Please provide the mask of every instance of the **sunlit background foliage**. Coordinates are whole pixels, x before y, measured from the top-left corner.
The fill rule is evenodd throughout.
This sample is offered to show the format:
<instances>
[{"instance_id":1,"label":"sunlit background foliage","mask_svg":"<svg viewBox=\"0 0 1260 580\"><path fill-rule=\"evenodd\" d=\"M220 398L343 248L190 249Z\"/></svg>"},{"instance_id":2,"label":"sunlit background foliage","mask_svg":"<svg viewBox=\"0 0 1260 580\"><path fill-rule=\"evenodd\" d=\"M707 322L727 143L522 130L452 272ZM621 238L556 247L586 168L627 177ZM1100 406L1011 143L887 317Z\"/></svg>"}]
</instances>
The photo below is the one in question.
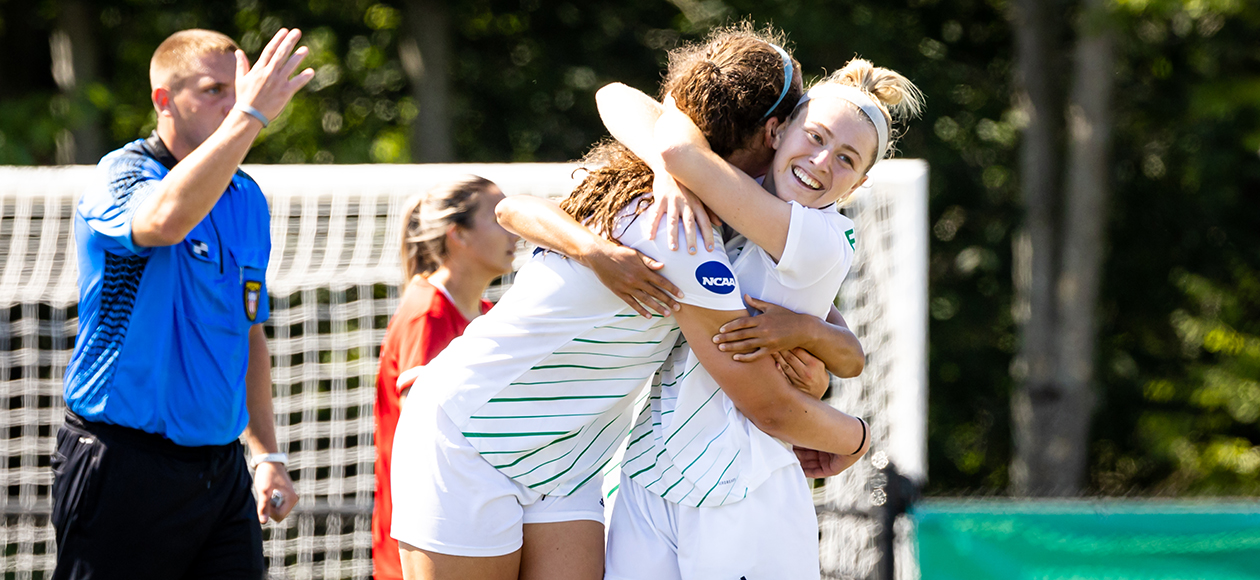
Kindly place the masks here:
<instances>
[{"instance_id":1,"label":"sunlit background foliage","mask_svg":"<svg viewBox=\"0 0 1260 580\"><path fill-rule=\"evenodd\" d=\"M619 80L654 93L669 47L702 37L710 27L745 16L786 29L806 72L816 78L858 54L908 75L928 94L927 112L900 144L901 156L925 158L931 166L930 494L1003 493L1009 479L1011 364L1020 340L1012 305L1012 236L1021 220L1016 156L1022 125L1012 93L1013 54L1008 0L702 0L640 1L469 0L450 4L453 138L458 162L561 161L574 159L605 134L595 112L592 93L605 82ZM1112 495L1240 495L1260 492L1260 104L1260 5L1246 0L1114 0L1110 15L1120 32L1109 239L1100 321L1098 401L1090 452L1090 492ZM108 150L148 133L154 126L145 71L154 46L174 30L190 27L214 28L232 36L253 56L279 26L302 27L316 78L262 136L246 161L252 163L403 163L411 161L410 125L423 105L412 98L399 54L403 3L368 0L239 0L235 2L126 0L88 2L94 37L99 74L67 96L54 83L49 37L63 4L52 0L0 0L0 164L53 164L60 132L89 121L101 124ZM1064 19L1077 18L1078 4L1063 0Z\"/></svg>"}]
</instances>

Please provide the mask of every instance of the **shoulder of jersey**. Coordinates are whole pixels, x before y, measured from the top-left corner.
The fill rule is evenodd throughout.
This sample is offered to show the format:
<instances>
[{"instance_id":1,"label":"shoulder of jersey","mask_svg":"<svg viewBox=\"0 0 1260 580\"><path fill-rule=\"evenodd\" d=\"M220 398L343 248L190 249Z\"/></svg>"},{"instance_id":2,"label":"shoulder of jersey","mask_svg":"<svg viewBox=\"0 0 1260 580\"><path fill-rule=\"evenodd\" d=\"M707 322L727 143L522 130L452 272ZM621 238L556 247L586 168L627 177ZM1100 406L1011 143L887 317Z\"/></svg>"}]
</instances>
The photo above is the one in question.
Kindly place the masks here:
<instances>
[{"instance_id":1,"label":"shoulder of jersey","mask_svg":"<svg viewBox=\"0 0 1260 580\"><path fill-rule=\"evenodd\" d=\"M404 299L416 308L413 309L417 315L425 315L432 307L438 293L437 289L433 286L423 281L419 283L409 284L404 292Z\"/></svg>"},{"instance_id":2,"label":"shoulder of jersey","mask_svg":"<svg viewBox=\"0 0 1260 580\"><path fill-rule=\"evenodd\" d=\"M834 214L830 216L830 219L836 220L840 223L844 224L851 227L855 222L848 216L838 211L833 212L828 212Z\"/></svg>"},{"instance_id":3,"label":"shoulder of jersey","mask_svg":"<svg viewBox=\"0 0 1260 580\"><path fill-rule=\"evenodd\" d=\"M261 192L260 187L254 179L240 168L237 168L234 178L240 180L243 186L249 187L253 189Z\"/></svg>"},{"instance_id":4,"label":"shoulder of jersey","mask_svg":"<svg viewBox=\"0 0 1260 580\"><path fill-rule=\"evenodd\" d=\"M140 145L140 141L135 141L108 153L98 162L98 167L112 171L120 168L120 164L126 164L130 166L141 166L147 169L157 169L162 167L160 162L146 154Z\"/></svg>"}]
</instances>

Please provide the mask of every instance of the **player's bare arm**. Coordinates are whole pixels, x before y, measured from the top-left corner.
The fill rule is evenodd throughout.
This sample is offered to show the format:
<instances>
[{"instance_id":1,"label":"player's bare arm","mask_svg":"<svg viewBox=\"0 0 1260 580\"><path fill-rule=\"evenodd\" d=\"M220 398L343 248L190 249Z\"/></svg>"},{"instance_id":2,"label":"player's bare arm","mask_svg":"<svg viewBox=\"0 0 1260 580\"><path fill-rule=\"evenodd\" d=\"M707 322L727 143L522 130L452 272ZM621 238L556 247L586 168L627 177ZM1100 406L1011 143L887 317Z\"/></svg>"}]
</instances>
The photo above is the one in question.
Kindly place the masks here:
<instances>
[{"instance_id":1,"label":"player's bare arm","mask_svg":"<svg viewBox=\"0 0 1260 580\"><path fill-rule=\"evenodd\" d=\"M250 346L249 362L246 377L246 402L250 417L244 436L254 458L278 452L273 411L270 355L262 325L258 324L251 327L249 336ZM285 464L273 461L263 461L257 464L254 479L254 487L258 501L258 514L260 523L265 523L270 519L282 521L297 503L297 496Z\"/></svg>"},{"instance_id":2,"label":"player's bare arm","mask_svg":"<svg viewBox=\"0 0 1260 580\"><path fill-rule=\"evenodd\" d=\"M636 154L653 169L663 169L661 157L654 152L653 127L663 111L662 105L644 93L621 83L611 83L599 89L596 93L596 102L602 121L612 136Z\"/></svg>"},{"instance_id":3,"label":"player's bare arm","mask_svg":"<svg viewBox=\"0 0 1260 580\"><path fill-rule=\"evenodd\" d=\"M825 322L814 316L797 313L777 305L759 300L746 295L745 300L749 305L761 311L761 315L741 317L722 326L713 340L721 351L733 353L734 360L747 362L778 352L790 351L797 348L803 349L823 360L831 373L841 378L857 377L864 368L865 356L862 346L837 309L833 305Z\"/></svg>"},{"instance_id":4,"label":"player's bare arm","mask_svg":"<svg viewBox=\"0 0 1260 580\"><path fill-rule=\"evenodd\" d=\"M704 136L689 117L674 107L672 99L666 99L663 111L655 126L655 147L667 172L697 195L703 202L727 223L763 249L776 261L781 257L786 246L791 210L790 205L768 193L763 186L733 165L713 152Z\"/></svg>"},{"instance_id":5,"label":"player's bare arm","mask_svg":"<svg viewBox=\"0 0 1260 580\"><path fill-rule=\"evenodd\" d=\"M661 219L668 217L670 226L666 237L671 251L678 248L678 227L680 220L684 230L684 240L690 253L696 254L697 235L708 250L713 251L713 225L720 222L695 195L682 186L668 174L661 157L654 144L654 127L663 109L661 104L642 92L620 83L610 83L596 92L596 100L601 119L612 136L642 159L654 171L653 188L654 201L646 216L651 222L649 239L654 239Z\"/></svg>"},{"instance_id":6,"label":"player's bare arm","mask_svg":"<svg viewBox=\"0 0 1260 580\"><path fill-rule=\"evenodd\" d=\"M594 271L602 283L639 314L646 317L651 315L650 309L666 316L679 307L677 300L683 293L657 271L664 265L635 250L622 246L597 235L574 219L553 202L529 196L514 196L503 199L496 207L496 217L503 227L534 244L557 251L574 259Z\"/></svg>"},{"instance_id":7,"label":"player's bare arm","mask_svg":"<svg viewBox=\"0 0 1260 580\"><path fill-rule=\"evenodd\" d=\"M662 105L636 89L617 83L604 86L597 94L597 101L605 124L614 137L642 159L658 174L668 174L696 195L718 217L745 235L777 260L785 247L790 210L788 206L767 193L762 186L737 167L713 153L703 135L687 115L677 110L668 97Z\"/></svg>"},{"instance_id":8,"label":"player's bare arm","mask_svg":"<svg viewBox=\"0 0 1260 580\"><path fill-rule=\"evenodd\" d=\"M844 413L793 386L769 356L750 362L738 362L718 349L710 339L722 325L742 315L740 311L717 311L684 304L675 316L696 357L737 407L760 429L770 435L797 446L843 455L862 455L869 445L865 423Z\"/></svg>"},{"instance_id":9,"label":"player's bare arm","mask_svg":"<svg viewBox=\"0 0 1260 580\"><path fill-rule=\"evenodd\" d=\"M794 387L821 401L831 383L824 362L802 349L797 348L789 351L772 352L770 356ZM864 454L845 455L794 446L793 450L805 475L812 478L822 478L834 476L855 464Z\"/></svg>"},{"instance_id":10,"label":"player's bare arm","mask_svg":"<svg viewBox=\"0 0 1260 580\"><path fill-rule=\"evenodd\" d=\"M772 352L770 355L778 367L795 387L820 400L824 397L830 383L829 377L823 362L800 347L787 351ZM834 476L854 465L864 454L845 455L825 452L802 447L794 446L793 450L805 475L812 478L822 478ZM842 317L839 323L843 324ZM819 319L809 316L815 320Z\"/></svg>"},{"instance_id":11,"label":"player's bare arm","mask_svg":"<svg viewBox=\"0 0 1260 580\"><path fill-rule=\"evenodd\" d=\"M210 211L218 201L263 126L262 121L247 111L251 108L269 120L277 117L296 92L314 77L314 70L308 69L292 76L308 51L305 47L294 50L302 34L299 30L280 29L267 45L252 68L243 52L237 50L234 79L213 79L219 90L231 90L227 82L234 82L235 105L215 131L191 152L179 151L177 146L171 151L180 161L158 185L156 191L139 206L132 223L132 237L137 245L145 247L167 246L179 243ZM173 97L169 89L158 87L153 90L152 97L160 116L169 115Z\"/></svg>"}]
</instances>

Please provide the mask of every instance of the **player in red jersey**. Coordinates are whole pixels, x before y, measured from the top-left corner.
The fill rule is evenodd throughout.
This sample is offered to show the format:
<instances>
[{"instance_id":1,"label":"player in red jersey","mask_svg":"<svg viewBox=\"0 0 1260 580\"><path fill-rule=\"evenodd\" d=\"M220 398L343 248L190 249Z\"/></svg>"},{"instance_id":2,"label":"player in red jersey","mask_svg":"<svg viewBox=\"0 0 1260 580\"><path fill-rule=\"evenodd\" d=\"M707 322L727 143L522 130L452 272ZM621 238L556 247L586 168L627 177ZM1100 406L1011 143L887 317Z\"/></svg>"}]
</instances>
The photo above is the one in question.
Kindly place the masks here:
<instances>
[{"instance_id":1,"label":"player in red jersey","mask_svg":"<svg viewBox=\"0 0 1260 580\"><path fill-rule=\"evenodd\" d=\"M405 284L403 298L389 325L380 351L375 412L376 490L372 524L374 576L378 579L403 579L397 540L390 537L392 496L389 478L395 429L410 385L396 386L400 371L426 364L466 329L473 319L489 310L491 304L481 297L493 279L511 272L517 236L503 229L496 221L494 207L505 196L493 182L480 177L468 176L438 185L414 201L407 212L401 247Z\"/></svg>"}]
</instances>

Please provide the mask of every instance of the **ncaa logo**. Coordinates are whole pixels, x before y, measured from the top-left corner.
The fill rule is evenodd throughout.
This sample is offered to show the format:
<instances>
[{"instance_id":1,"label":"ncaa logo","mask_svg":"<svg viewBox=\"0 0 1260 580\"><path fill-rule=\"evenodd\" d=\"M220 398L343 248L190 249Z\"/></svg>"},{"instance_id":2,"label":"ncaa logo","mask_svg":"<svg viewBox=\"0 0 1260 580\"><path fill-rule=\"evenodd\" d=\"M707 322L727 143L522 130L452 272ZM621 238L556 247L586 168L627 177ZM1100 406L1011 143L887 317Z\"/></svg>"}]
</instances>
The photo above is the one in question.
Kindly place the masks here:
<instances>
[{"instance_id":1,"label":"ncaa logo","mask_svg":"<svg viewBox=\"0 0 1260 580\"><path fill-rule=\"evenodd\" d=\"M706 289L718 294L728 294L735 290L736 284L735 278L729 267L719 261L709 261L699 266L696 270L697 281Z\"/></svg>"}]
</instances>

